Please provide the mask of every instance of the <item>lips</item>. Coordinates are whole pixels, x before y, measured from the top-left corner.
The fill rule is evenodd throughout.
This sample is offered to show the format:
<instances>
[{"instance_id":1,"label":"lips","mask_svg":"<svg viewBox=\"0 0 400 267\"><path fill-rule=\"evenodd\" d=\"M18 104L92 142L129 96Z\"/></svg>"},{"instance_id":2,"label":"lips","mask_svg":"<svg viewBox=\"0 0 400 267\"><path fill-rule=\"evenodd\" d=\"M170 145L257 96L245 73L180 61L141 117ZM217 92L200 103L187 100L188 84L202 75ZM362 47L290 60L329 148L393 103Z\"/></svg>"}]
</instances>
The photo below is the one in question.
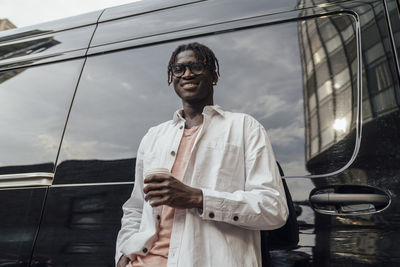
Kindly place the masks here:
<instances>
[{"instance_id":1,"label":"lips","mask_svg":"<svg viewBox=\"0 0 400 267\"><path fill-rule=\"evenodd\" d=\"M198 85L197 83L189 82L191 83L186 83L182 84L182 88L185 89L192 89L197 87Z\"/></svg>"}]
</instances>

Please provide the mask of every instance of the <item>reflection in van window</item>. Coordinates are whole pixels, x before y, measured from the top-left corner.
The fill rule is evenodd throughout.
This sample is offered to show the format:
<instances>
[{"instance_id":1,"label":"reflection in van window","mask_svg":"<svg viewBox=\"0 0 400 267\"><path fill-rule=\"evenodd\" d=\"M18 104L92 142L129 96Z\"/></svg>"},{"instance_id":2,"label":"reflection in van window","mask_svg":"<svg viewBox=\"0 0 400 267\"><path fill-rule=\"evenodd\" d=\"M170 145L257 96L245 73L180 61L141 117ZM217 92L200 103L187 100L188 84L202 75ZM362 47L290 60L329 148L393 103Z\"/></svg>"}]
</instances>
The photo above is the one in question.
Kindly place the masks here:
<instances>
[{"instance_id":1,"label":"reflection in van window","mask_svg":"<svg viewBox=\"0 0 400 267\"><path fill-rule=\"evenodd\" d=\"M356 124L357 94L357 68L351 67L357 64L357 53L355 29L353 19L348 15L317 18L304 21L298 23L303 74L304 92L304 112L307 118L305 132L305 154L307 169L313 174L336 171L347 163L354 149L354 135ZM310 52L316 50L318 45L318 53ZM314 57L308 57L311 53Z\"/></svg>"},{"instance_id":2,"label":"reflection in van window","mask_svg":"<svg viewBox=\"0 0 400 267\"><path fill-rule=\"evenodd\" d=\"M71 160L98 160L109 161L135 158L140 140L150 127L172 118L173 112L180 107L172 86L168 87L167 80L167 65L170 53L175 47L185 42L197 41L206 44L219 56L221 77L215 91L215 103L228 110L250 114L263 124L270 135L276 156L283 166L286 175L300 176L310 174L319 174L339 169L345 165L353 153L354 142L349 146L338 145L354 128L355 108L353 100L356 96L356 74L352 71L350 63L335 63L330 56L339 54L347 60L355 60L357 50L351 36L346 42L340 42L339 29L335 26L338 20L342 27L353 29L353 20L346 15L329 18L321 18L262 27L152 46L125 50L108 54L92 56L88 58L79 86L60 155L60 163ZM334 23L330 34L324 37L320 36L314 20L327 20L326 25ZM319 158L313 165L308 164L323 152L330 153L321 166ZM319 57L310 57L313 42L318 46ZM329 49L324 45L328 41L320 38L331 38L332 44ZM347 102L341 103L335 100L346 97ZM312 38L320 39L315 42Z\"/></svg>"},{"instance_id":3,"label":"reflection in van window","mask_svg":"<svg viewBox=\"0 0 400 267\"><path fill-rule=\"evenodd\" d=\"M0 72L0 120L2 124L0 131L0 174L24 173L29 172L53 172L55 162L62 134L74 91L82 65L83 60L76 60L28 68L17 69Z\"/></svg>"}]
</instances>

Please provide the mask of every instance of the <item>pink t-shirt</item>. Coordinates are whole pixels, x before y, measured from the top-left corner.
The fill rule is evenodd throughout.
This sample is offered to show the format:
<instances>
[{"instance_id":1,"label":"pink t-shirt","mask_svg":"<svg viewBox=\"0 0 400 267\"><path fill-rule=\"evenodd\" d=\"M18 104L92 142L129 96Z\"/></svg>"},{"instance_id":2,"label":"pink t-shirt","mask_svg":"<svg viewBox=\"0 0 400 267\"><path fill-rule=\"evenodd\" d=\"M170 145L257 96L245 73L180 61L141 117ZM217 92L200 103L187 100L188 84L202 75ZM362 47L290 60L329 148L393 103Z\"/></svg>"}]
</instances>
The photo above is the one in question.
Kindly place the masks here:
<instances>
[{"instance_id":1,"label":"pink t-shirt","mask_svg":"<svg viewBox=\"0 0 400 267\"><path fill-rule=\"evenodd\" d=\"M154 242L152 247L146 256L137 255L136 260L130 262L126 267L162 267L167 265L170 239L173 223L175 209L169 206L163 205L162 210L158 235L158 240ZM182 181L183 176L190 157L191 150L193 146L201 125L197 125L189 129L185 129L179 146L175 161L171 171L173 177L181 181Z\"/></svg>"}]
</instances>

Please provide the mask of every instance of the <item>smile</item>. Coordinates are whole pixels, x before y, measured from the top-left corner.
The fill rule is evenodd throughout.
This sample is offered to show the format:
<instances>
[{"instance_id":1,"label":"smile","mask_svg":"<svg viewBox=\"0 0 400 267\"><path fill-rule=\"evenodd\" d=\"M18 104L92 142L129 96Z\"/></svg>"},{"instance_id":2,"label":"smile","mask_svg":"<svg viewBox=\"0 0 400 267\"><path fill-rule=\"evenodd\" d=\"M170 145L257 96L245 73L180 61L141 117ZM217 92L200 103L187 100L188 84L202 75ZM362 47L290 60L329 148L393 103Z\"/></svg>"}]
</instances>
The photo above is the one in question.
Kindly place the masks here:
<instances>
[{"instance_id":1,"label":"smile","mask_svg":"<svg viewBox=\"0 0 400 267\"><path fill-rule=\"evenodd\" d=\"M185 83L187 84L183 84L182 87L182 88L187 89L191 89L197 87L197 84L193 83Z\"/></svg>"}]
</instances>

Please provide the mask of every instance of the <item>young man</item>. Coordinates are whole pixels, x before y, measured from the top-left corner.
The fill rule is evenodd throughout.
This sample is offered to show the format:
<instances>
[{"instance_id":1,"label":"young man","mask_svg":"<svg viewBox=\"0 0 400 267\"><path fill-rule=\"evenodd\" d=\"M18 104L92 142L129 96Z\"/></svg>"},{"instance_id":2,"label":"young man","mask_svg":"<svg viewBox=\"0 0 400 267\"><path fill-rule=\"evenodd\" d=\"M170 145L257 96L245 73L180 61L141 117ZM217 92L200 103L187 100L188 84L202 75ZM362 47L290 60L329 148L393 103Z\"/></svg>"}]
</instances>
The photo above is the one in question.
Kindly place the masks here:
<instances>
[{"instance_id":1,"label":"young man","mask_svg":"<svg viewBox=\"0 0 400 267\"><path fill-rule=\"evenodd\" d=\"M285 224L288 214L284 190L272 149L265 130L256 120L248 115L224 111L213 103L213 86L218 82L219 70L218 61L212 51L207 47L197 42L179 46L173 53L168 66L168 83L173 85L175 91L182 101L182 109L176 112L171 120L150 129L140 144L136 161L135 184L132 195L123 207L122 227L118 235L116 259L117 266L139 266L154 267L167 266L192 267L219 266L242 267L261 266L260 237L259 230L268 230L278 228ZM171 172L147 175L154 168L164 168Z\"/></svg>"}]
</instances>

